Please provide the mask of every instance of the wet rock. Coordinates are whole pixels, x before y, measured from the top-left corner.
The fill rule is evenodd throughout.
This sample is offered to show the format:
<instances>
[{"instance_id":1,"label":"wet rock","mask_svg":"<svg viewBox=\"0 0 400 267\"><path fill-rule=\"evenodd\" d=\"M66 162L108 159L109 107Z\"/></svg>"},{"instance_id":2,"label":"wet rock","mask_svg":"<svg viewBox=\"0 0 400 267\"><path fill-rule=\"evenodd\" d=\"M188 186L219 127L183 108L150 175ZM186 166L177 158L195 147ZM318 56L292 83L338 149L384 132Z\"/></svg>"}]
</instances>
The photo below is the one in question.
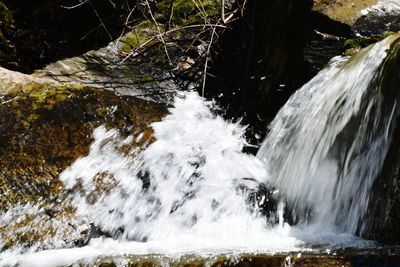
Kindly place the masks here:
<instances>
[{"instance_id":1,"label":"wet rock","mask_svg":"<svg viewBox=\"0 0 400 267\"><path fill-rule=\"evenodd\" d=\"M61 85L56 82L48 83L46 79L41 79L1 69L1 73L6 74L0 82L0 210L2 214L0 226L0 240L3 240L0 250L18 245L28 246L33 245L40 245L48 239L57 236L60 243L64 236L77 240L76 235L68 234L88 224L78 222L79 218L74 217L74 209L63 202L64 198L63 185L57 176L78 158L87 154L91 143L93 130L100 125L118 129L122 135L131 135L135 137L142 133L144 137L131 145L139 147L151 141L153 132L149 124L160 120L166 113L166 106L128 96L120 96L109 90L74 84ZM10 210L19 208L20 212L10 212ZM28 212L35 209L39 211L32 214Z\"/></svg>"},{"instance_id":2,"label":"wet rock","mask_svg":"<svg viewBox=\"0 0 400 267\"><path fill-rule=\"evenodd\" d=\"M355 254L341 255L317 254L299 254L255 255L248 254L242 255L219 255L207 257L186 256L182 256L177 259L154 255L117 257L110 257L88 261L83 261L79 262L80 266L118 266L122 263L126 266L144 267L145 266L158 266L166 264L169 266L178 266L193 267L210 266L215 267L220 266L251 267L260 267L264 266L273 267L318 267L322 266L327 267L351 267L374 266L397 266L400 262L400 256L382 255Z\"/></svg>"},{"instance_id":3,"label":"wet rock","mask_svg":"<svg viewBox=\"0 0 400 267\"><path fill-rule=\"evenodd\" d=\"M363 236L380 241L384 243L399 243L400 237L400 230L398 226L400 223L399 213L400 215L400 131L400 124L395 131L393 142L386 158L382 172L374 185L374 193L371 200L372 206L371 210L367 215L369 223L361 229Z\"/></svg>"},{"instance_id":4,"label":"wet rock","mask_svg":"<svg viewBox=\"0 0 400 267\"><path fill-rule=\"evenodd\" d=\"M360 226L359 232L362 237L377 240L384 243L394 243L399 244L400 240L400 230L398 226L400 222L400 137L399 110L397 104L400 99L399 83L400 79L400 43L398 40L391 45L391 55L384 64L384 68L381 72L382 74L380 84L383 93L386 98L385 102L388 107L394 106L394 108L387 108L386 113L393 115L393 120L387 138L392 138L388 152L385 158L381 172L374 182L372 191L370 196L368 213L365 215L364 224Z\"/></svg>"},{"instance_id":5,"label":"wet rock","mask_svg":"<svg viewBox=\"0 0 400 267\"><path fill-rule=\"evenodd\" d=\"M360 17L355 21L354 26L357 30L363 33L381 33L387 31L400 31L400 3L395 0L379 0L376 4L368 8L363 10Z\"/></svg>"},{"instance_id":6,"label":"wet rock","mask_svg":"<svg viewBox=\"0 0 400 267\"><path fill-rule=\"evenodd\" d=\"M347 24L337 21L322 13L317 12L312 10L310 13L310 22L312 29L321 33L327 34L335 36L346 37L348 38L354 36L354 34L350 26Z\"/></svg>"}]
</instances>

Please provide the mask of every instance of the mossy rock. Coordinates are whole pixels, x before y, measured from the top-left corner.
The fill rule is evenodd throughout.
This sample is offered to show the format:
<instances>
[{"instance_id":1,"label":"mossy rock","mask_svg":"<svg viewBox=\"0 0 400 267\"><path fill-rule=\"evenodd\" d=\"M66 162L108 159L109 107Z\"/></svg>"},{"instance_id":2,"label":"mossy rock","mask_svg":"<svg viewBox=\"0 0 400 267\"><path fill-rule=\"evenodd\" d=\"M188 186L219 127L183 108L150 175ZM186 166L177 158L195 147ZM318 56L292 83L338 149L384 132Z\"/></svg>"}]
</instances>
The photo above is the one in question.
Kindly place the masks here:
<instances>
[{"instance_id":1,"label":"mossy rock","mask_svg":"<svg viewBox=\"0 0 400 267\"><path fill-rule=\"evenodd\" d=\"M146 20L133 27L132 30L121 38L122 44L123 42L122 51L128 53L137 48L142 47L149 47L157 41L150 39L158 33L157 29L157 25L153 22Z\"/></svg>"},{"instance_id":2,"label":"mossy rock","mask_svg":"<svg viewBox=\"0 0 400 267\"><path fill-rule=\"evenodd\" d=\"M363 48L367 46L382 40L383 39L395 33L393 32L385 32L382 34L376 34L368 36L358 36L354 38L350 38L345 40L343 44L343 48L345 49L344 55L351 56L355 54Z\"/></svg>"},{"instance_id":3,"label":"mossy rock","mask_svg":"<svg viewBox=\"0 0 400 267\"><path fill-rule=\"evenodd\" d=\"M116 95L112 92L101 89L74 85L65 85L59 86L44 84L28 83L16 87L0 97L0 210L6 210L18 204L29 204L50 202L58 197L62 189L62 184L58 179L58 174L79 157L87 154L92 140L92 133L95 128L103 124L110 128L118 128L124 135L145 133L144 142L152 140L152 130L148 125L155 121L159 121L166 112L164 106L132 97Z\"/></svg>"},{"instance_id":4,"label":"mossy rock","mask_svg":"<svg viewBox=\"0 0 400 267\"><path fill-rule=\"evenodd\" d=\"M42 83L36 82L22 83L9 88L10 84L0 83L0 250L21 248L46 249L82 245L91 238L91 224L84 218L77 218L75 210L65 198L67 192L63 188L63 184L59 179L59 174L80 157L88 154L90 145L93 141L92 133L95 128L101 125L119 130L122 136L133 135L132 147L142 147L153 141L153 131L150 124L161 119L166 113L166 107L156 103L138 99L131 96L120 96L111 91L79 85L61 85ZM99 184L99 191L109 186ZM141 133L143 138L135 139Z\"/></svg>"},{"instance_id":5,"label":"mossy rock","mask_svg":"<svg viewBox=\"0 0 400 267\"><path fill-rule=\"evenodd\" d=\"M204 20L206 17L218 15L220 11L221 5L220 1L216 0L203 0L197 1L177 0L173 0L172 22L178 25L185 25L193 23L200 20ZM163 0L156 5L157 9L163 14L168 15L168 11L171 0ZM166 18L167 20L170 18Z\"/></svg>"}]
</instances>

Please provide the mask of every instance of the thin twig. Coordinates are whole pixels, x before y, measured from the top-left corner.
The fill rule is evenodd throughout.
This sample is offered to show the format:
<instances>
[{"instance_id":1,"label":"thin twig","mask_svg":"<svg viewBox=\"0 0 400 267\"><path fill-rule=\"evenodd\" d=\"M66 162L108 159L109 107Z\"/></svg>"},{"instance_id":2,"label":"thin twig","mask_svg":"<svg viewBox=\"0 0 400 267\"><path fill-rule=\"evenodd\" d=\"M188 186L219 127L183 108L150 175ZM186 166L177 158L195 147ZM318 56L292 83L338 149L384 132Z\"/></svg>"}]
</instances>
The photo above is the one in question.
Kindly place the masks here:
<instances>
[{"instance_id":1,"label":"thin twig","mask_svg":"<svg viewBox=\"0 0 400 267\"><path fill-rule=\"evenodd\" d=\"M229 23L236 13L239 11L241 11L241 9L239 10L239 8L234 10L226 17L225 10L225 0L221 0L221 16L222 24L226 24Z\"/></svg>"},{"instance_id":2,"label":"thin twig","mask_svg":"<svg viewBox=\"0 0 400 267\"><path fill-rule=\"evenodd\" d=\"M164 50L170 64L172 64L172 62L167 49L166 43L161 32L161 30L158 23L155 18L152 12L149 2L146 0L146 3L151 17L153 22L155 23L157 30L159 34L160 35L158 35L160 39L164 46Z\"/></svg>"},{"instance_id":3,"label":"thin twig","mask_svg":"<svg viewBox=\"0 0 400 267\"><path fill-rule=\"evenodd\" d=\"M102 19L90 0L86 0L90 5L93 11L99 20L102 26L112 42L113 38L109 31L108 30Z\"/></svg>"},{"instance_id":4,"label":"thin twig","mask_svg":"<svg viewBox=\"0 0 400 267\"><path fill-rule=\"evenodd\" d=\"M173 9L174 0L170 0L168 10L168 22L167 22L165 27L165 31L168 31L170 28L173 16L174 8Z\"/></svg>"},{"instance_id":5,"label":"thin twig","mask_svg":"<svg viewBox=\"0 0 400 267\"><path fill-rule=\"evenodd\" d=\"M179 30L192 28L207 27L212 27L213 29L218 28L227 28L226 26L219 24L201 24L197 25L189 25L175 28L170 30L166 32L161 33L158 35L164 35L164 36ZM156 35L152 37L151 37L145 42L141 44L138 48L131 51L120 63L121 64L123 63L133 55L137 53L138 50L142 48L155 39L158 39L159 37L160 36Z\"/></svg>"},{"instance_id":6,"label":"thin twig","mask_svg":"<svg viewBox=\"0 0 400 267\"><path fill-rule=\"evenodd\" d=\"M204 68L203 78L202 89L202 97L204 97L205 89L206 80L208 64L209 54L210 56L211 47L213 43L214 36L216 31L216 27L213 27L213 29L210 40L207 50L206 54L206 58Z\"/></svg>"},{"instance_id":7,"label":"thin twig","mask_svg":"<svg viewBox=\"0 0 400 267\"><path fill-rule=\"evenodd\" d=\"M83 5L87 2L88 2L88 0L84 0L84 1L76 5L72 6L62 6L61 4L61 8L68 9L73 9Z\"/></svg>"}]
</instances>

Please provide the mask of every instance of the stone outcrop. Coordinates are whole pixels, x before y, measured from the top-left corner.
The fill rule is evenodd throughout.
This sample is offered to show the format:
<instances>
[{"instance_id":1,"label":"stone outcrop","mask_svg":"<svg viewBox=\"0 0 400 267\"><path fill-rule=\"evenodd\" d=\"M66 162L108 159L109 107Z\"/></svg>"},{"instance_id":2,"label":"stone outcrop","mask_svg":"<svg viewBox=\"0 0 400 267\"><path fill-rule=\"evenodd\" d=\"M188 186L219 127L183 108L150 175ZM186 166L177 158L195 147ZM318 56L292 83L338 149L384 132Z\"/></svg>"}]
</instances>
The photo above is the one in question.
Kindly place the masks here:
<instances>
[{"instance_id":1,"label":"stone outcrop","mask_svg":"<svg viewBox=\"0 0 400 267\"><path fill-rule=\"evenodd\" d=\"M344 23L351 25L355 22L360 15L360 12L364 9L369 7L377 2L377 0L314 0L313 10L317 11L324 14L328 16L332 19Z\"/></svg>"},{"instance_id":2,"label":"stone outcrop","mask_svg":"<svg viewBox=\"0 0 400 267\"><path fill-rule=\"evenodd\" d=\"M152 141L152 133L151 123L160 120L166 113L166 106L128 96L120 96L109 90L74 84L65 84L61 85L57 82L0 69L2 76L0 87L0 207L3 217L0 221L0 250L17 246L45 246L43 242L57 236L56 242L62 242L64 236L70 245L75 244L80 237L72 234L80 228L88 228L88 222L80 222L74 215L74 209L63 202L63 185L57 176L78 158L87 154L91 143L93 130L100 125L118 129L122 135L143 136L139 142L131 145L140 147L144 144ZM89 235L90 229L83 230L84 234ZM31 208L23 208L30 204Z\"/></svg>"},{"instance_id":3,"label":"stone outcrop","mask_svg":"<svg viewBox=\"0 0 400 267\"><path fill-rule=\"evenodd\" d=\"M360 230L362 236L371 239L377 240L386 243L394 243L398 244L400 241L400 230L398 226L400 223L400 133L400 125L399 121L400 115L398 104L400 100L400 88L399 84L400 78L400 40L392 45L392 56L386 61L382 76L381 86L386 98L385 104L389 107L393 107L393 102L395 103L393 108L387 108L386 112L393 117L391 124L392 138L388 152L385 158L381 172L374 182L373 188L370 196L369 211L364 219L365 223Z\"/></svg>"}]
</instances>

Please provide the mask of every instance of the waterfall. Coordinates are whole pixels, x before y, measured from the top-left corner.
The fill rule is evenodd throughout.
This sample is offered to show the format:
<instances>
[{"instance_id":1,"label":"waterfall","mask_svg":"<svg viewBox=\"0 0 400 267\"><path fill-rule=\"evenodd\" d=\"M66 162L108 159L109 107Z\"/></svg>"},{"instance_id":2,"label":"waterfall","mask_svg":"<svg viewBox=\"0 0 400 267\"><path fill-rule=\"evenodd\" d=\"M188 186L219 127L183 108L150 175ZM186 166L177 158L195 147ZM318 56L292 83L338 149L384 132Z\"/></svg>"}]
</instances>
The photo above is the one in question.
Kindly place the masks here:
<instances>
[{"instance_id":1,"label":"waterfall","mask_svg":"<svg viewBox=\"0 0 400 267\"><path fill-rule=\"evenodd\" d=\"M400 70L399 63L399 35L395 35L363 50L350 60L342 57L335 57L326 68L294 94L272 122L268 136L263 142L257 155L265 164L268 170L270 182L278 188L298 217L299 223L316 224L322 228L333 227L339 232L357 233L362 232L363 223L369 221L366 217L373 184L380 171L390 144L399 115L400 86L398 82Z\"/></svg>"},{"instance_id":2,"label":"waterfall","mask_svg":"<svg viewBox=\"0 0 400 267\"><path fill-rule=\"evenodd\" d=\"M124 136L116 130L101 126L95 129L89 154L78 159L59 175L64 187L63 205L72 207L77 219L91 224L100 235L94 235L86 246L66 249L63 240L46 239L42 245L26 250L7 251L0 254L0 265L47 266L71 265L82 259L109 256L164 254L169 255L227 253L269 253L310 250L309 244L325 248L353 246L368 246L372 244L353 236L363 231L363 223L368 221L367 214L374 182L383 164L399 118L400 35L395 35L363 50L351 59L340 57L334 58L326 68L293 95L271 124L269 133L256 156L244 153L243 148L249 145L244 138L245 126L225 120L217 114L215 104L202 98L195 92L183 93L177 97L167 116L160 121L151 125L154 131L154 142L143 147L136 147L142 137ZM0 216L0 227L14 220L24 221L24 215L40 212L41 208L28 205L16 207ZM291 226L283 220L289 217L298 225ZM56 249L40 251L40 247ZM78 237L81 229L77 228L75 233Z\"/></svg>"}]
</instances>

